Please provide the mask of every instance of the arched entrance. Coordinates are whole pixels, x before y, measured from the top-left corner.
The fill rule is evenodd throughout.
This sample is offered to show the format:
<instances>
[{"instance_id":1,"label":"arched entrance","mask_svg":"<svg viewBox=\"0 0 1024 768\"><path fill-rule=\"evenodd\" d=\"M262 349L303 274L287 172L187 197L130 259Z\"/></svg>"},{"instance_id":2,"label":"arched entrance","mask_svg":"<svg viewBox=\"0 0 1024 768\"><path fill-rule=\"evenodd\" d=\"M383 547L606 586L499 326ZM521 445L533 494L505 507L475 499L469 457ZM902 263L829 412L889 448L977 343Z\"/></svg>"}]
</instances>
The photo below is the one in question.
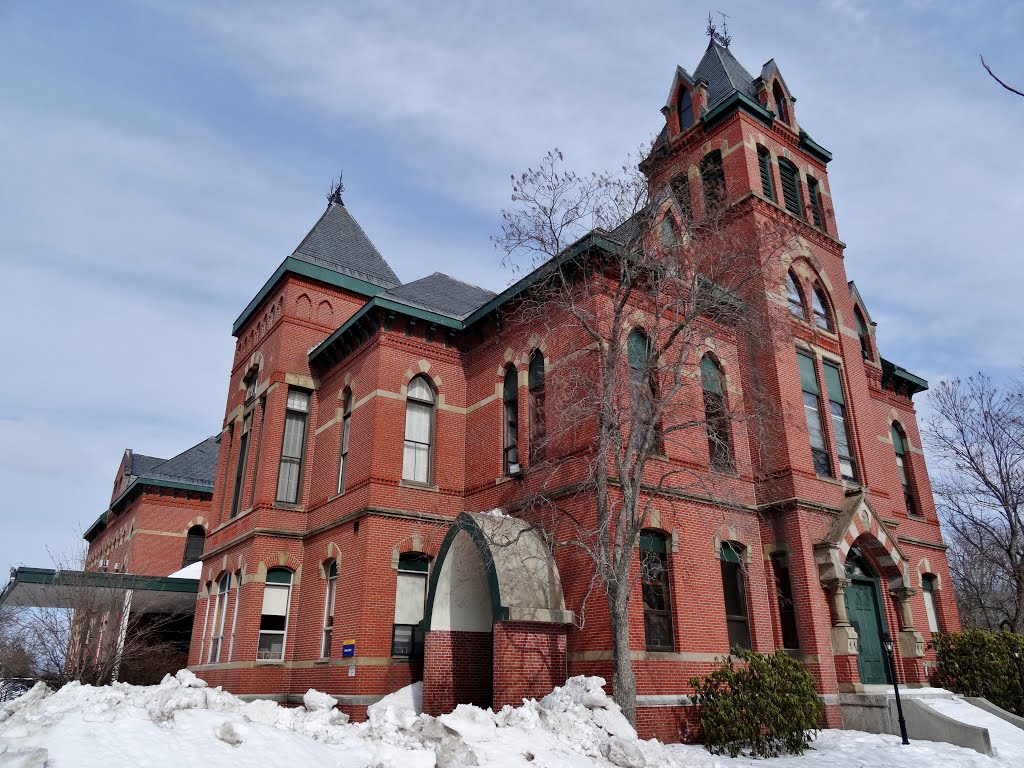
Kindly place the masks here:
<instances>
[{"instance_id":1,"label":"arched entrance","mask_svg":"<svg viewBox=\"0 0 1024 768\"><path fill-rule=\"evenodd\" d=\"M439 551L428 592L425 630L423 708L428 714L441 714L464 702L497 709L506 703L518 704L524 696L541 696L565 681L566 655L566 626L575 619L565 608L559 575L550 551L539 533L521 520L497 513L462 513L452 525Z\"/></svg>"},{"instance_id":2,"label":"arched entrance","mask_svg":"<svg viewBox=\"0 0 1024 768\"><path fill-rule=\"evenodd\" d=\"M851 581L844 591L848 619L857 634L859 651L857 659L857 669L862 684L882 684L891 682L881 637L885 629L885 621L878 578L858 550L854 547L848 555L845 566L846 576Z\"/></svg>"}]
</instances>

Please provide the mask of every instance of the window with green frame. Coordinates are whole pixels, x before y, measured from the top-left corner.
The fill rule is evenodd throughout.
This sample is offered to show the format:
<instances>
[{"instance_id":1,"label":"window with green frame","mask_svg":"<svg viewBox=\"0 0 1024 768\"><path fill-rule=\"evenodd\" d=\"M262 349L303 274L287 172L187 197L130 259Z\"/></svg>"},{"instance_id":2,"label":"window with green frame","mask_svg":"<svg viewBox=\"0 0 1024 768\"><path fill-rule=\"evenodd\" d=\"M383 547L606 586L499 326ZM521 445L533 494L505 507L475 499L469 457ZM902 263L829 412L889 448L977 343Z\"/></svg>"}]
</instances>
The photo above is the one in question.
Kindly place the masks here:
<instances>
[{"instance_id":1,"label":"window with green frame","mask_svg":"<svg viewBox=\"0 0 1024 768\"><path fill-rule=\"evenodd\" d=\"M773 202L777 201L776 200L771 170L771 157L768 149L761 145L757 145L757 150L762 188L762 192L765 197Z\"/></svg>"},{"instance_id":2,"label":"window with green frame","mask_svg":"<svg viewBox=\"0 0 1024 768\"><path fill-rule=\"evenodd\" d=\"M858 482L857 467L853 456L851 430L845 402L840 369L837 365L825 362L823 366L828 395L831 419L842 479L849 482Z\"/></svg>"},{"instance_id":3,"label":"window with green frame","mask_svg":"<svg viewBox=\"0 0 1024 768\"><path fill-rule=\"evenodd\" d=\"M821 204L820 191L820 184L815 178L808 176L807 182L813 220L814 226L820 229L824 229L824 216Z\"/></svg>"},{"instance_id":4,"label":"window with green frame","mask_svg":"<svg viewBox=\"0 0 1024 768\"><path fill-rule=\"evenodd\" d=\"M799 171L795 165L785 158L780 157L778 161L784 205L789 212L803 220L804 214L801 199L800 190Z\"/></svg>"},{"instance_id":5,"label":"window with green frame","mask_svg":"<svg viewBox=\"0 0 1024 768\"><path fill-rule=\"evenodd\" d=\"M668 555L668 538L656 531L645 530L640 533L640 557L642 594L644 609L645 642L647 651L674 651L669 578Z\"/></svg>"},{"instance_id":6,"label":"window with green frame","mask_svg":"<svg viewBox=\"0 0 1024 768\"><path fill-rule=\"evenodd\" d=\"M723 542L721 546L720 562L726 618L730 650L738 646L747 649L751 648L745 578L741 546L730 542Z\"/></svg>"},{"instance_id":7,"label":"window with green frame","mask_svg":"<svg viewBox=\"0 0 1024 768\"><path fill-rule=\"evenodd\" d=\"M914 516L919 515L918 509L909 474L909 458L906 446L906 441L899 423L893 422L891 432L899 478L902 487L907 513Z\"/></svg>"},{"instance_id":8,"label":"window with green frame","mask_svg":"<svg viewBox=\"0 0 1024 768\"><path fill-rule=\"evenodd\" d=\"M822 419L820 391L813 357L803 352L797 352L805 416L815 471L819 476L834 477Z\"/></svg>"}]
</instances>

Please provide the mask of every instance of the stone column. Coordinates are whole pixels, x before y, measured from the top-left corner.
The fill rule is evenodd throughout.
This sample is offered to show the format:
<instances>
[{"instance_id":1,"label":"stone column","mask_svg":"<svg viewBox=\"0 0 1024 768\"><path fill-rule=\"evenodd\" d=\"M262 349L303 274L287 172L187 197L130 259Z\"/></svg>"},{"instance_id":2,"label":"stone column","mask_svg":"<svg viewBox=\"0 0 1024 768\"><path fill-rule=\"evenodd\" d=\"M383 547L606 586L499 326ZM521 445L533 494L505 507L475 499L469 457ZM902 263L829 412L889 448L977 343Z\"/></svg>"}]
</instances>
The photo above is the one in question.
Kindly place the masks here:
<instances>
[{"instance_id":1,"label":"stone column","mask_svg":"<svg viewBox=\"0 0 1024 768\"><path fill-rule=\"evenodd\" d=\"M836 656L856 656L858 652L858 635L849 621L845 601L844 589L852 583L849 579L833 578L822 582L823 586L832 593L836 618L831 631L833 651Z\"/></svg>"},{"instance_id":2,"label":"stone column","mask_svg":"<svg viewBox=\"0 0 1024 768\"><path fill-rule=\"evenodd\" d=\"M915 659L924 657L925 644L923 636L914 627L913 615L910 600L918 591L908 587L898 587L889 591L898 602L900 609L901 628L899 632L899 648L901 657L905 659Z\"/></svg>"}]
</instances>

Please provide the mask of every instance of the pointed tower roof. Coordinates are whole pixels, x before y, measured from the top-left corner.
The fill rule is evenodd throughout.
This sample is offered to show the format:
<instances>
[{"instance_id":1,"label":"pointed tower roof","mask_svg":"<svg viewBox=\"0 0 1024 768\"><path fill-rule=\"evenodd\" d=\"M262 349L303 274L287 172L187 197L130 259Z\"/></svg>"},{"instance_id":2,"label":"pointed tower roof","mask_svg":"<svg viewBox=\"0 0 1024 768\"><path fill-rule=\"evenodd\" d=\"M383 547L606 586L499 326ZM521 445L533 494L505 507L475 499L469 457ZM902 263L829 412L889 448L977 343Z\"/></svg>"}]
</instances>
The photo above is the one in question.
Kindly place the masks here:
<instances>
[{"instance_id":1,"label":"pointed tower roof","mask_svg":"<svg viewBox=\"0 0 1024 768\"><path fill-rule=\"evenodd\" d=\"M755 79L733 55L729 49L712 40L693 74L694 80L704 79L708 85L708 108L712 109L734 93L739 92L756 101L757 93L753 84Z\"/></svg>"},{"instance_id":2,"label":"pointed tower roof","mask_svg":"<svg viewBox=\"0 0 1024 768\"><path fill-rule=\"evenodd\" d=\"M232 333L237 334L243 325L267 297L282 277L289 272L342 288L369 298L383 291L400 286L401 282L342 201L339 194L333 194L326 209L290 256L286 258L234 322Z\"/></svg>"},{"instance_id":3,"label":"pointed tower roof","mask_svg":"<svg viewBox=\"0 0 1024 768\"><path fill-rule=\"evenodd\" d=\"M292 257L305 262L327 268L385 288L394 288L402 283L339 198L329 203L327 209L294 251Z\"/></svg>"}]
</instances>

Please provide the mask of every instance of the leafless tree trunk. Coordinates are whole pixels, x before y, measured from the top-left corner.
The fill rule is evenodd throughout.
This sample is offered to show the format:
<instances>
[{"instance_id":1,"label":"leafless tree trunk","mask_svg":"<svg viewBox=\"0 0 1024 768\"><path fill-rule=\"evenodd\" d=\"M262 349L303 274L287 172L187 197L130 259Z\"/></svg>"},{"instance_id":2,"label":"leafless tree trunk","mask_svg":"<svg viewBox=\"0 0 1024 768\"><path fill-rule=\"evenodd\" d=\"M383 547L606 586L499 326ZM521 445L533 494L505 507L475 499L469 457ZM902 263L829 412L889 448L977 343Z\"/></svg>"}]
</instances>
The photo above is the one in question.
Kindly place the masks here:
<instances>
[{"instance_id":1,"label":"leafless tree trunk","mask_svg":"<svg viewBox=\"0 0 1024 768\"><path fill-rule=\"evenodd\" d=\"M701 355L722 343L735 349L737 358L749 358L774 340L773 304L765 298L764 275L770 261L780 255L789 235L727 206L724 188L705 188L701 215L691 216L688 190L650 188L646 177L629 162L619 172L581 176L563 169L563 156L555 150L538 167L512 179L514 208L504 211L502 234L494 239L514 267L540 271L541 277L507 316L533 331L542 327L550 346L562 349L562 358L549 369L544 479L516 514L542 529L554 548L570 548L594 574L594 586L602 590L608 602L613 664L613 695L627 717L635 723L636 687L630 652L630 600L644 564L635 562L641 530L649 526L652 503L666 490L718 502L728 484L717 481L734 471L736 424L749 431L765 429L755 392L733 397L723 386L719 397L700 373ZM707 471L709 454L719 474Z\"/></svg>"},{"instance_id":2,"label":"leafless tree trunk","mask_svg":"<svg viewBox=\"0 0 1024 768\"><path fill-rule=\"evenodd\" d=\"M931 393L930 403L935 413L925 432L940 467L935 486L941 519L949 532L949 561L964 622L992 629L1005 629L1024 633L1024 430L1024 390L1018 382L1000 388L982 373L967 379L940 383Z\"/></svg>"}]
</instances>

